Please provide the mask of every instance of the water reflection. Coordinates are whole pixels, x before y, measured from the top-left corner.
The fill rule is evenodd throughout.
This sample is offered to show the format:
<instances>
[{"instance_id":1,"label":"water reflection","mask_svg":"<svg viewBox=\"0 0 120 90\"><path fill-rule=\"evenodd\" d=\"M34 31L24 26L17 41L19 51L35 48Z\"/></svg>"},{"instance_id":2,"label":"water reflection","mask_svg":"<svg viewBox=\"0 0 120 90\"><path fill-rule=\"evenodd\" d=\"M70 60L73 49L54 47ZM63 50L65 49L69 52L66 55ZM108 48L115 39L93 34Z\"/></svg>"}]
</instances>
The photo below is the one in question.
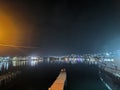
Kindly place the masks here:
<instances>
[{"instance_id":1,"label":"water reflection","mask_svg":"<svg viewBox=\"0 0 120 90\"><path fill-rule=\"evenodd\" d=\"M12 65L13 67L20 66L25 66L27 62L28 61L12 61Z\"/></svg>"},{"instance_id":2,"label":"water reflection","mask_svg":"<svg viewBox=\"0 0 120 90\"><path fill-rule=\"evenodd\" d=\"M0 62L0 71L3 70L8 70L9 64L9 62Z\"/></svg>"},{"instance_id":3,"label":"water reflection","mask_svg":"<svg viewBox=\"0 0 120 90\"><path fill-rule=\"evenodd\" d=\"M31 66L36 66L34 65L38 64L38 61L31 61Z\"/></svg>"},{"instance_id":4,"label":"water reflection","mask_svg":"<svg viewBox=\"0 0 120 90\"><path fill-rule=\"evenodd\" d=\"M12 61L1 61L0 64L0 71L5 71L9 69L10 68L16 67L21 66L19 67L26 66L33 66L37 65L40 61L36 60L27 60L29 61L26 60L22 61L18 60L20 61L14 60Z\"/></svg>"}]
</instances>

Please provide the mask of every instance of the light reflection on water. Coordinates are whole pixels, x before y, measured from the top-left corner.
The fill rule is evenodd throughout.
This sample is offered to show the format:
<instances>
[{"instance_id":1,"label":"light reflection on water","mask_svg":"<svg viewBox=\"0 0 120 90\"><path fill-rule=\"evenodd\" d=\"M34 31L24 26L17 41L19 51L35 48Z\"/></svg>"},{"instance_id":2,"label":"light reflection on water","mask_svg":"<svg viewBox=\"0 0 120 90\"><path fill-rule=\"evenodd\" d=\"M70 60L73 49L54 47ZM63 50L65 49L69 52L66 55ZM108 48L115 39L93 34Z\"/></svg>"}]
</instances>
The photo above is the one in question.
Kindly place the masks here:
<instances>
[{"instance_id":1,"label":"light reflection on water","mask_svg":"<svg viewBox=\"0 0 120 90\"><path fill-rule=\"evenodd\" d=\"M8 70L9 64L9 62L0 62L0 71L3 69Z\"/></svg>"},{"instance_id":2,"label":"light reflection on water","mask_svg":"<svg viewBox=\"0 0 120 90\"><path fill-rule=\"evenodd\" d=\"M38 64L38 61L32 61L30 62L31 66L34 66Z\"/></svg>"},{"instance_id":3,"label":"light reflection on water","mask_svg":"<svg viewBox=\"0 0 120 90\"><path fill-rule=\"evenodd\" d=\"M38 64L40 62L36 60L31 60L29 61L1 61L0 64L0 71L5 71L9 69L11 67L15 67L22 66L20 67L24 66L28 66L26 65L33 66L34 66Z\"/></svg>"},{"instance_id":4,"label":"light reflection on water","mask_svg":"<svg viewBox=\"0 0 120 90\"><path fill-rule=\"evenodd\" d=\"M37 65L39 61L35 60L31 60L29 61L12 61L12 65L13 67L20 66L24 66L28 65L33 66Z\"/></svg>"},{"instance_id":5,"label":"light reflection on water","mask_svg":"<svg viewBox=\"0 0 120 90\"><path fill-rule=\"evenodd\" d=\"M25 66L27 62L28 61L12 61L12 65L13 67L20 66Z\"/></svg>"}]
</instances>

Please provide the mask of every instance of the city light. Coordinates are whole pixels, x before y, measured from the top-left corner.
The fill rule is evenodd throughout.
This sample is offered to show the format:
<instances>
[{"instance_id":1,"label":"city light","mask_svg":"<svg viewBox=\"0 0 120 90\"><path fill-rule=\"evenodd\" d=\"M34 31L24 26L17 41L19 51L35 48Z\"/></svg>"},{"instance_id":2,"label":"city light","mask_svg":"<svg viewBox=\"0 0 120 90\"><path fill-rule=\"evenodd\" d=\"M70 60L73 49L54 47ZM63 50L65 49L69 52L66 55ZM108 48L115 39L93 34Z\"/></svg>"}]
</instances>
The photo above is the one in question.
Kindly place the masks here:
<instances>
[{"instance_id":1,"label":"city light","mask_svg":"<svg viewBox=\"0 0 120 90\"><path fill-rule=\"evenodd\" d=\"M37 60L39 58L35 56L32 56L31 59L33 60Z\"/></svg>"},{"instance_id":2,"label":"city light","mask_svg":"<svg viewBox=\"0 0 120 90\"><path fill-rule=\"evenodd\" d=\"M106 53L106 56L110 56L110 54L108 53Z\"/></svg>"}]
</instances>

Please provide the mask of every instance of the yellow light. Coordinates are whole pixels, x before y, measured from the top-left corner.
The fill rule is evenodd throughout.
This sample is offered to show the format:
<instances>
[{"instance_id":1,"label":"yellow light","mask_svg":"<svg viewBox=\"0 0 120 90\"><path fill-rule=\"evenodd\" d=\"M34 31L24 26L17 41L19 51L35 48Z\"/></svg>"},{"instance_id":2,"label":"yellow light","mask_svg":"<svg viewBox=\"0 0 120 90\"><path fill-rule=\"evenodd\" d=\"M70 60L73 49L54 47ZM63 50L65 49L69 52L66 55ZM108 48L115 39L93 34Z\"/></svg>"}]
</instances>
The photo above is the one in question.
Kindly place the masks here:
<instances>
[{"instance_id":1,"label":"yellow light","mask_svg":"<svg viewBox=\"0 0 120 90\"><path fill-rule=\"evenodd\" d=\"M12 17L12 13L8 13L7 11L3 10L0 8L0 44L10 45L9 44L15 45L19 45L20 43L18 42L21 42L23 38L23 36L22 36L20 28L18 27L16 22L14 18ZM14 48L9 48L5 46L0 46L0 54L1 54L5 53L3 54L8 53L11 51L16 51L12 49Z\"/></svg>"},{"instance_id":2,"label":"yellow light","mask_svg":"<svg viewBox=\"0 0 120 90\"><path fill-rule=\"evenodd\" d=\"M15 43L19 38L19 31L13 21L14 21L14 20L2 12L0 12L0 43Z\"/></svg>"},{"instance_id":3,"label":"yellow light","mask_svg":"<svg viewBox=\"0 0 120 90\"><path fill-rule=\"evenodd\" d=\"M34 26L28 23L31 23L32 22L31 19L27 18L24 18L28 16L25 12L23 7L20 11L19 8L16 8L15 10L14 5L15 7L17 6L11 3L3 2L5 3L1 2L0 3L0 54L3 53L8 53L12 52L10 53L14 52L13 48L10 48L15 46L17 48L27 46L29 46L30 39L32 35L33 34L29 31L32 31Z\"/></svg>"}]
</instances>

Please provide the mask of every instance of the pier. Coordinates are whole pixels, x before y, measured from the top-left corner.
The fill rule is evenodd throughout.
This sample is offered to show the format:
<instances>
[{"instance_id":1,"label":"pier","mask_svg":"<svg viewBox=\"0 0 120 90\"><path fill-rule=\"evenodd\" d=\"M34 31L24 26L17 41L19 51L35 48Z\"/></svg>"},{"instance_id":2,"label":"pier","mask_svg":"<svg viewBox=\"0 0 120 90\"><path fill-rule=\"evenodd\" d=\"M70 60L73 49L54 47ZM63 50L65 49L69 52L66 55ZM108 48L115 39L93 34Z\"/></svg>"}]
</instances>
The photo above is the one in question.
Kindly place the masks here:
<instances>
[{"instance_id":1,"label":"pier","mask_svg":"<svg viewBox=\"0 0 120 90\"><path fill-rule=\"evenodd\" d=\"M65 69L61 69L61 71L59 75L55 81L54 82L49 89L50 90L64 90L64 87L66 79L66 70Z\"/></svg>"}]
</instances>

